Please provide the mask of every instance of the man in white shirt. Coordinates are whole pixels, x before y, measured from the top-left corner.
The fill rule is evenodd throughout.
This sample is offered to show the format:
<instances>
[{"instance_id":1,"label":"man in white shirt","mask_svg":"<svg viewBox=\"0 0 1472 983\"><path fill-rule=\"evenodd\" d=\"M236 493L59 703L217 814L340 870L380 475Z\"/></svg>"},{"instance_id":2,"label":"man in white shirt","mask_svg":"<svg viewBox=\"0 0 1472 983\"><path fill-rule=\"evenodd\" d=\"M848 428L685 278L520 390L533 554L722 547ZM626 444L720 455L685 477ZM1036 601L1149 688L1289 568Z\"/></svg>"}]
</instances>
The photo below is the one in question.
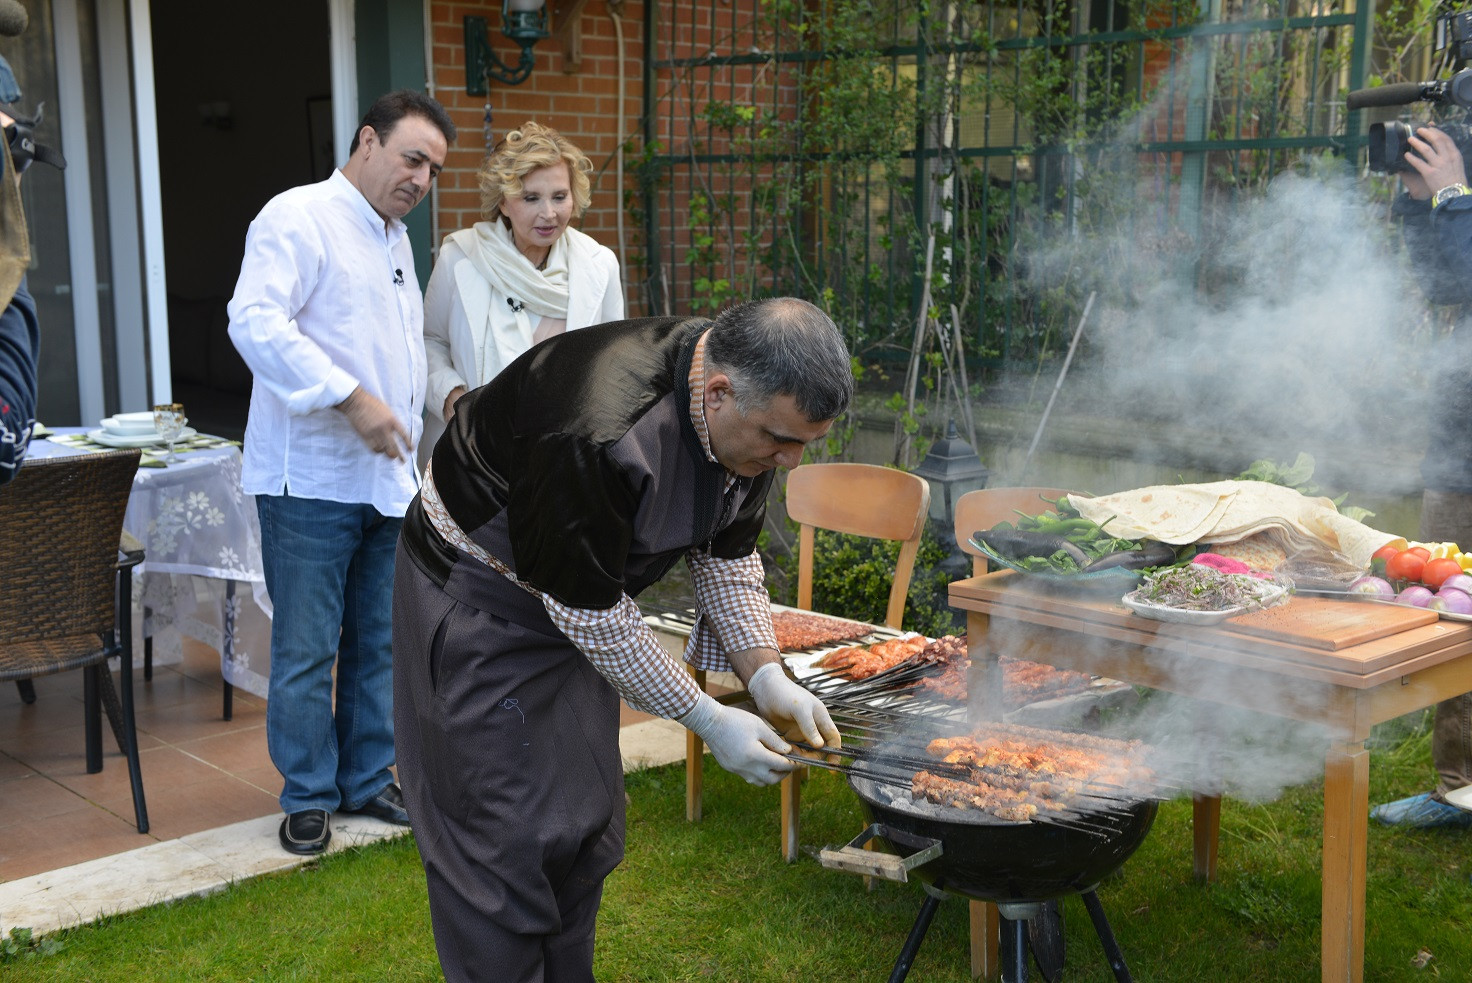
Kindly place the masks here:
<instances>
[{"instance_id":1,"label":"man in white shirt","mask_svg":"<svg viewBox=\"0 0 1472 983\"><path fill-rule=\"evenodd\" d=\"M390 614L395 548L403 516L418 487L413 451L421 430L426 378L421 299L403 217L423 198L442 167L456 129L441 104L421 93L405 90L382 96L365 114L345 165L322 183L292 188L269 201L249 227L240 277L228 308L230 337L254 375L244 452L243 489L257 498L265 576L274 609L267 721L268 752L283 777L281 844L293 854L318 854L330 840L329 815L339 809L407 825L400 789L394 782Z\"/></svg>"}]
</instances>

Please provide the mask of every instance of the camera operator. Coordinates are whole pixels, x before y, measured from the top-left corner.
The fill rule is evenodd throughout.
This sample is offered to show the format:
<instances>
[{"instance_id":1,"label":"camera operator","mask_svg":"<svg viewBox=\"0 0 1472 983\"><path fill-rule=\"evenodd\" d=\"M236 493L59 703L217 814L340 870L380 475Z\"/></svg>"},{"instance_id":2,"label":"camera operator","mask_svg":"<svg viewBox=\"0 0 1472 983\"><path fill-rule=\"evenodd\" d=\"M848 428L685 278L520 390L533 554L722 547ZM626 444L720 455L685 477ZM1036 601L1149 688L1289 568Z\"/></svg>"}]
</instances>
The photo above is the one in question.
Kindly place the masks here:
<instances>
[{"instance_id":1,"label":"camera operator","mask_svg":"<svg viewBox=\"0 0 1472 983\"><path fill-rule=\"evenodd\" d=\"M1408 139L1407 169L1400 173L1406 191L1393 204L1392 214L1399 218L1407 248L1425 273L1419 282L1429 302L1440 304L1472 304L1472 200L1464 158L1452 136L1437 127L1423 126ZM1422 466L1424 486L1420 532L1421 541L1472 543L1472 411L1472 323L1450 336L1435 356L1430 392L1437 394L1437 408L1428 414L1428 448ZM1472 815L1443 801L1443 794L1472 783L1472 693L1439 703L1435 711L1431 758L1440 778L1436 790L1373 807L1370 816L1385 824L1416 828L1472 825Z\"/></svg>"},{"instance_id":2,"label":"camera operator","mask_svg":"<svg viewBox=\"0 0 1472 983\"><path fill-rule=\"evenodd\" d=\"M6 137L3 152L3 175L0 179L0 304L4 304L0 319L0 484L9 481L17 472L25 456L36 413L39 334L36 307L26 285L25 276L29 263L29 238L19 193L20 175L11 152L12 137L18 132L14 118L0 111L0 124ZM12 71L4 59L0 57L0 93L19 95Z\"/></svg>"}]
</instances>

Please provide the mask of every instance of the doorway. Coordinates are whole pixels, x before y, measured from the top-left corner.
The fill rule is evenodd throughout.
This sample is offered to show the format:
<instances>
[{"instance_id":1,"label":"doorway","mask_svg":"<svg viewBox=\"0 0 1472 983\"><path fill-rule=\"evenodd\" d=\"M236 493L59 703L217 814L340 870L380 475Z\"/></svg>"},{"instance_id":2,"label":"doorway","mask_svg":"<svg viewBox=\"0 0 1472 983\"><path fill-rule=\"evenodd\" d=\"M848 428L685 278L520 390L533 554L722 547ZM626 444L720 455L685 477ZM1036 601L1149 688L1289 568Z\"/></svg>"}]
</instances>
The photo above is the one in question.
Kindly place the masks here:
<instances>
[{"instance_id":1,"label":"doorway","mask_svg":"<svg viewBox=\"0 0 1472 983\"><path fill-rule=\"evenodd\" d=\"M228 339L226 307L237 279L248 225L271 197L292 187L325 179L335 167L331 37L328 2L263 0L247 6L205 3L194 0L151 0L151 14L172 392L198 430L238 438L244 434L252 376Z\"/></svg>"}]
</instances>

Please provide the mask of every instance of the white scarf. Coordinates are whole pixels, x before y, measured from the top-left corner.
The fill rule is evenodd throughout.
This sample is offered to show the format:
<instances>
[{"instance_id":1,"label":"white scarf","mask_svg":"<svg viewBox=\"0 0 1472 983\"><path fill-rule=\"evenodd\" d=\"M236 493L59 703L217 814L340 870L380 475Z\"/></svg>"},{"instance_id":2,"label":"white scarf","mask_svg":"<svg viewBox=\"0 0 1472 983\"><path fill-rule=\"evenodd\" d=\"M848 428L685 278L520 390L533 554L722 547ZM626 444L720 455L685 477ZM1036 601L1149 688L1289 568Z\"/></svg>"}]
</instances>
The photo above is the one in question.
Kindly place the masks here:
<instances>
[{"instance_id":1,"label":"white scarf","mask_svg":"<svg viewBox=\"0 0 1472 983\"><path fill-rule=\"evenodd\" d=\"M499 220L474 224L471 228L454 233L451 237L473 262L477 270L496 292L538 315L566 319L569 296L568 254L566 230L552 245L542 269L537 269L515 245L512 231ZM494 321L497 311L490 315Z\"/></svg>"},{"instance_id":2,"label":"white scarf","mask_svg":"<svg viewBox=\"0 0 1472 983\"><path fill-rule=\"evenodd\" d=\"M450 237L471 261L475 270L491 286L492 298L486 312L485 341L480 347L479 363L476 367L480 384L488 381L493 374L490 365L506 361L530 347L534 338L533 314L539 324L542 318L566 319L569 299L569 250L567 244L569 229L553 243L542 269L537 269L515 245L513 233L501 220L492 220L454 233Z\"/></svg>"}]
</instances>

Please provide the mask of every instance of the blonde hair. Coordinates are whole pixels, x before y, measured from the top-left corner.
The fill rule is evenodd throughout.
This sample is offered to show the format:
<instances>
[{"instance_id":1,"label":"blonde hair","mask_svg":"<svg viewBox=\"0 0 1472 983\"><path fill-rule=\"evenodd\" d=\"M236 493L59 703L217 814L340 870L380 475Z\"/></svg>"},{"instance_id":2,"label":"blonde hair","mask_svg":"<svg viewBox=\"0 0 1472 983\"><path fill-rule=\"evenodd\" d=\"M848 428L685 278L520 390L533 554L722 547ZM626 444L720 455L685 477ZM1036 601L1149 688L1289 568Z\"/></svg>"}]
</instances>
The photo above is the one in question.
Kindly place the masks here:
<instances>
[{"instance_id":1,"label":"blonde hair","mask_svg":"<svg viewBox=\"0 0 1472 983\"><path fill-rule=\"evenodd\" d=\"M522 192L522 179L534 170L563 163L567 165L574 205L573 218L580 216L591 201L589 174L594 166L578 147L555 130L529 120L518 129L511 130L487 157L476 174L481 193L483 217L489 221L501 216L501 202Z\"/></svg>"}]
</instances>

